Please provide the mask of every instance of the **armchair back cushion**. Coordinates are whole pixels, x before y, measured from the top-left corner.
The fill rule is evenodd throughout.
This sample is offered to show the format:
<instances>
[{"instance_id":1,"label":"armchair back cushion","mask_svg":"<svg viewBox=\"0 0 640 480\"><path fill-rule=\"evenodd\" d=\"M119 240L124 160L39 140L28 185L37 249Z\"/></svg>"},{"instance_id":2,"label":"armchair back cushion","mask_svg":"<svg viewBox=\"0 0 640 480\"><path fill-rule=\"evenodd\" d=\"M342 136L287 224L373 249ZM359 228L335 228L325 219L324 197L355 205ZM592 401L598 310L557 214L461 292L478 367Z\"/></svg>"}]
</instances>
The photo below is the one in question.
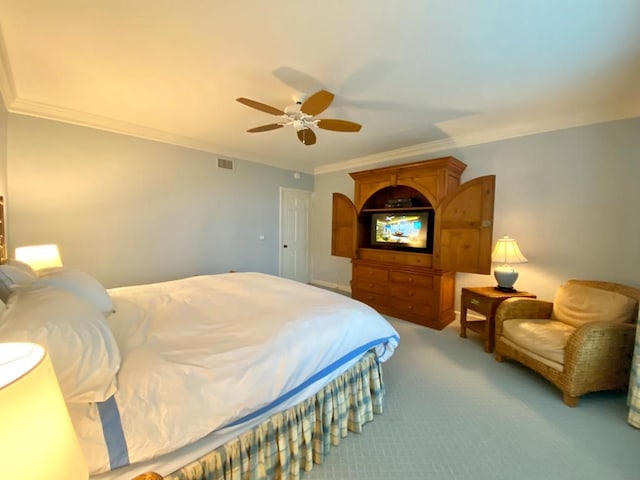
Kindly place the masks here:
<instances>
[{"instance_id":1,"label":"armchair back cushion","mask_svg":"<svg viewBox=\"0 0 640 480\"><path fill-rule=\"evenodd\" d=\"M554 298L552 314L552 319L559 320L576 328L586 323L597 321L621 322L632 322L637 301L626 295L615 292L573 283L568 283L559 287Z\"/></svg>"}]
</instances>

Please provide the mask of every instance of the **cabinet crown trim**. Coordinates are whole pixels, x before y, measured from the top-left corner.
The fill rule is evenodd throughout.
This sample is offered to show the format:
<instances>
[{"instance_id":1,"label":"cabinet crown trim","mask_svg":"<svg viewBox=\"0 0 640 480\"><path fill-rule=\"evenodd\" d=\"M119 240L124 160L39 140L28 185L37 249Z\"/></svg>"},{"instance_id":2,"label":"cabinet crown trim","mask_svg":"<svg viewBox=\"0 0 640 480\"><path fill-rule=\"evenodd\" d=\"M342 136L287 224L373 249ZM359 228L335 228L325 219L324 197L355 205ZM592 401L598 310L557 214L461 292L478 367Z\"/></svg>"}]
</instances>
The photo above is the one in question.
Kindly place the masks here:
<instances>
[{"instance_id":1,"label":"cabinet crown trim","mask_svg":"<svg viewBox=\"0 0 640 480\"><path fill-rule=\"evenodd\" d=\"M454 157L450 156L404 164L378 168L348 173L353 179L357 179L361 177L370 175L374 173L377 174L389 173L390 175L401 171L414 169L417 167L427 166L435 169L440 168L446 168L453 172L460 174L466 169L467 165Z\"/></svg>"}]
</instances>

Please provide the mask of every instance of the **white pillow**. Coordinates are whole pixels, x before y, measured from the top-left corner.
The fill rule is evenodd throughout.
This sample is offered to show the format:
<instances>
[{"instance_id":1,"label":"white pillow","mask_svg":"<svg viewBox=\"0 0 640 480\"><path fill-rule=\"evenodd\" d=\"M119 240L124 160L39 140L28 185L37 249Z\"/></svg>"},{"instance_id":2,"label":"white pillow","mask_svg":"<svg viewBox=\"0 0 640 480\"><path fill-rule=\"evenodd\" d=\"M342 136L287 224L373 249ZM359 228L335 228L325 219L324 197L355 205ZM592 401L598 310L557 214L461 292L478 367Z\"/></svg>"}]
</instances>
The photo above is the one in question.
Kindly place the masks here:
<instances>
[{"instance_id":1,"label":"white pillow","mask_svg":"<svg viewBox=\"0 0 640 480\"><path fill-rule=\"evenodd\" d=\"M37 277L37 274L29 264L13 259L8 259L6 263L10 265L20 269L29 274L33 277Z\"/></svg>"},{"instance_id":2,"label":"white pillow","mask_svg":"<svg viewBox=\"0 0 640 480\"><path fill-rule=\"evenodd\" d=\"M117 391L116 375L119 369L121 357L117 344L103 314L94 305L67 291L47 286L34 285L30 288L20 288L12 296L7 308L0 317L0 342L30 342L40 344L48 351L62 391L67 402L97 402L106 400Z\"/></svg>"},{"instance_id":3,"label":"white pillow","mask_svg":"<svg viewBox=\"0 0 640 480\"><path fill-rule=\"evenodd\" d=\"M6 264L2 264L0 267L0 300L6 303L12 290L16 287L24 286L25 287L29 287L38 278L35 274L17 266Z\"/></svg>"},{"instance_id":4,"label":"white pillow","mask_svg":"<svg viewBox=\"0 0 640 480\"><path fill-rule=\"evenodd\" d=\"M66 290L90 302L94 305L104 314L110 314L113 310L113 303L109 294L101 283L89 274L82 271L64 267L53 267L44 269L38 271L39 283Z\"/></svg>"}]
</instances>

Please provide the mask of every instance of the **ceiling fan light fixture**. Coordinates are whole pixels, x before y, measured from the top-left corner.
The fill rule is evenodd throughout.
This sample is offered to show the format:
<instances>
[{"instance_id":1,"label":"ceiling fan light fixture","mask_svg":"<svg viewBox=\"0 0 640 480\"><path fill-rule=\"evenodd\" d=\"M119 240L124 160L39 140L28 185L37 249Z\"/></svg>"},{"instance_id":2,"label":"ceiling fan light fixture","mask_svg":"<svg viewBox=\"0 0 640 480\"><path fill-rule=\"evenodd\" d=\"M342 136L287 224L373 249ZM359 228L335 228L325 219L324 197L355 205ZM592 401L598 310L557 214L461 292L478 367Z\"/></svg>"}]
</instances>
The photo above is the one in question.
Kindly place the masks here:
<instances>
[{"instance_id":1,"label":"ceiling fan light fixture","mask_svg":"<svg viewBox=\"0 0 640 480\"><path fill-rule=\"evenodd\" d=\"M305 127L297 131L297 136L301 143L306 146L310 146L316 144L316 136L314 132L309 128Z\"/></svg>"},{"instance_id":2,"label":"ceiling fan light fixture","mask_svg":"<svg viewBox=\"0 0 640 480\"><path fill-rule=\"evenodd\" d=\"M283 110L249 99L242 97L235 99L240 103L263 112L281 117L283 121L276 123L246 130L250 133L262 132L291 125L296 129L298 139L305 145L312 145L316 143L316 136L311 127L340 132L358 132L362 125L350 121L335 119L314 119L313 117L327 109L334 99L334 94L325 90L321 90L308 97L301 95L293 98L296 104L287 107Z\"/></svg>"}]
</instances>

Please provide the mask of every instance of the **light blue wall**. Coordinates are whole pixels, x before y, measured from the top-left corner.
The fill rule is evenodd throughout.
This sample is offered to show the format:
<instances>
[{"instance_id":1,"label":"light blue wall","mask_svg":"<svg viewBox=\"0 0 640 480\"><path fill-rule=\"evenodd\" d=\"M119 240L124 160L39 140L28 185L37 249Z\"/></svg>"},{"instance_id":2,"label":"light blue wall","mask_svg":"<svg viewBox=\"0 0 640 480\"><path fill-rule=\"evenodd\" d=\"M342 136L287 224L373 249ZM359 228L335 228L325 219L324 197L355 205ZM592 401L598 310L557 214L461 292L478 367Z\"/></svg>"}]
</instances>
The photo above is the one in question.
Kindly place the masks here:
<instances>
[{"instance_id":1,"label":"light blue wall","mask_svg":"<svg viewBox=\"0 0 640 480\"><path fill-rule=\"evenodd\" d=\"M640 204L640 118L626 120L538 134L475 146L438 152L423 159L452 155L469 165L462 176L463 181L487 174L496 174L496 186L494 240L503 235L514 237L530 263L517 266L521 275L515 287L536 293L541 297L551 300L558 285L571 277L614 281L640 287L640 223L637 211ZM351 274L349 260L330 256L331 192L338 191L353 198L353 182L346 171L315 175L314 220L311 234L314 281L348 288ZM494 285L492 276L457 274L457 300L461 286ZM406 163L407 159L398 159L394 164Z\"/></svg>"},{"instance_id":2,"label":"light blue wall","mask_svg":"<svg viewBox=\"0 0 640 480\"><path fill-rule=\"evenodd\" d=\"M235 172L216 169L216 155L82 127L12 114L0 118L0 148L8 169L6 177L0 163L0 178L7 178L9 246L52 242L59 243L65 264L88 271L109 286L165 280L193 274L237 270L278 271L278 187L314 190L311 218L311 252L313 281L348 289L351 273L349 260L331 256L331 193L340 192L353 196L353 182L346 171L294 178L293 172L237 160ZM486 174L497 175L494 238L504 235L514 236L530 262L520 266L517 287L550 299L559 284L569 278L590 278L616 281L640 287L640 224L635 213L640 202L640 118L557 131L435 153L422 159L453 155L468 164L462 181ZM457 296L462 285L493 285L492 276L457 274ZM399 164L415 158L385 162Z\"/></svg>"},{"instance_id":3,"label":"light blue wall","mask_svg":"<svg viewBox=\"0 0 640 480\"><path fill-rule=\"evenodd\" d=\"M108 287L166 280L195 274L224 272L233 269L278 274L279 234L279 188L284 187L312 191L314 176L302 174L300 179L294 179L294 172L236 159L234 171L217 169L217 156L203 152L83 127L9 113L8 126L8 204L10 254L16 246L43 243L58 243L65 265L90 272Z\"/></svg>"}]
</instances>

